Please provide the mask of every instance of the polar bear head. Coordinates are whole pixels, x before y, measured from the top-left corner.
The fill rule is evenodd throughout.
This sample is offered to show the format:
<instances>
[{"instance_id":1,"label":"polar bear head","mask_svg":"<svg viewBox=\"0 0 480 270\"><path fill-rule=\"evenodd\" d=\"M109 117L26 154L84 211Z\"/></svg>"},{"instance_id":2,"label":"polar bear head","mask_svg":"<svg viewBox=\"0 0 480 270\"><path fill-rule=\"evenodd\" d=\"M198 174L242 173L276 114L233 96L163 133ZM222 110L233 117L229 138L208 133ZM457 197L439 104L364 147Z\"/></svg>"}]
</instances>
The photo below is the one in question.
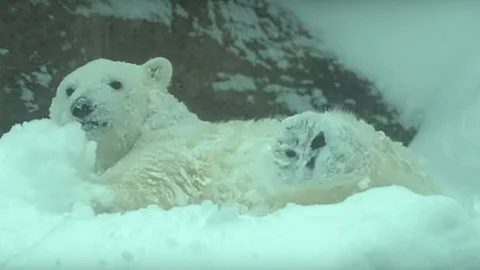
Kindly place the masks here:
<instances>
[{"instance_id":1,"label":"polar bear head","mask_svg":"<svg viewBox=\"0 0 480 270\"><path fill-rule=\"evenodd\" d=\"M108 168L125 155L148 127L168 125L172 118L178 118L178 111L186 110L182 103L178 102L167 90L172 77L172 64L167 58L158 57L149 60L140 65L103 59L94 60L78 68L66 76L59 85L50 107L50 118L55 122L62 125L72 122L79 122L89 138L97 142L97 162L100 169ZM156 114L155 121L150 120ZM177 107L172 109L172 105Z\"/></svg>"}]
</instances>

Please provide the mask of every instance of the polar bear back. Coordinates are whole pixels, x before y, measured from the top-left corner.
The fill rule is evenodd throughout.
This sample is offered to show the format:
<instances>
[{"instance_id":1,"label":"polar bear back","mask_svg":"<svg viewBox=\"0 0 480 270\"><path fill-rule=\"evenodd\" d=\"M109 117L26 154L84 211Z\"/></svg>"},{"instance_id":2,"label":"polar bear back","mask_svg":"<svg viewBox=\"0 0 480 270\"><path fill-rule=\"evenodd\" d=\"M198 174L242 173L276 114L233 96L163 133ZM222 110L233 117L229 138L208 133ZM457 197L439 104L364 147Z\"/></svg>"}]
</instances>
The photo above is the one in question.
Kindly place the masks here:
<instances>
[{"instance_id":1,"label":"polar bear back","mask_svg":"<svg viewBox=\"0 0 480 270\"><path fill-rule=\"evenodd\" d=\"M277 120L267 119L256 121L230 121L226 124L204 122L196 125L179 126L154 132L149 143L139 144L116 165L107 171L103 176L116 191L118 200L108 204L114 207L107 211L123 211L137 209L152 204L168 209L172 207L201 202L207 200L220 205L227 205L251 208L255 205L264 205L270 195L272 186L271 180L275 178L273 164L271 160L271 142L280 129L282 124Z\"/></svg>"}]
</instances>

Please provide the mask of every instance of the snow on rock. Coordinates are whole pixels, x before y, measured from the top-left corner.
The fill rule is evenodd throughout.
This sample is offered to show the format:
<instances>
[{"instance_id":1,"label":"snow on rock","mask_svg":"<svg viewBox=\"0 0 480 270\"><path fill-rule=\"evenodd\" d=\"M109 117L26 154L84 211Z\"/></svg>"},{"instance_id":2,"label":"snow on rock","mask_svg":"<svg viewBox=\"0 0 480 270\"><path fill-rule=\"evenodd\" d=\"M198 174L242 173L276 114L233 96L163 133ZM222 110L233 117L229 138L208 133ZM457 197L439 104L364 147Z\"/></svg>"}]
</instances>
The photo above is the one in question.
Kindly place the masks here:
<instances>
[{"instance_id":1,"label":"snow on rock","mask_svg":"<svg viewBox=\"0 0 480 270\"><path fill-rule=\"evenodd\" d=\"M151 21L164 23L165 24L170 25L172 18L172 6L170 0L146 0L136 1L135 5L128 0L110 0L104 1L98 0L88 1L88 6L81 6L77 8L75 12L82 15L87 16L92 14L96 14L106 16L113 16L125 19L136 19L140 18Z\"/></svg>"},{"instance_id":2,"label":"snow on rock","mask_svg":"<svg viewBox=\"0 0 480 270\"><path fill-rule=\"evenodd\" d=\"M267 1L250 0L244 1L224 1L206 0L206 8L208 19L199 23L199 18L195 18L192 35L206 34L222 45L229 45L228 50L242 57L253 64L269 67L274 63L276 67L283 69L289 68L295 62L289 60L304 57L312 53L311 50L315 50L312 41L304 35L301 35L302 31L299 24L283 11L280 5L271 4ZM169 0L139 0L132 6L128 0L110 1L91 0L88 6L81 6L76 9L76 13L87 16L93 14L117 17L127 19L142 19L154 22L160 22L170 26L175 16L188 17L188 13L180 4L176 4ZM279 18L279 25L272 25L270 18ZM255 9L262 9L263 13L259 14ZM259 44L259 46L252 46L252 44ZM287 35L290 39L284 39Z\"/></svg>"},{"instance_id":3,"label":"snow on rock","mask_svg":"<svg viewBox=\"0 0 480 270\"><path fill-rule=\"evenodd\" d=\"M272 99L271 103L282 104L286 106L290 112L295 113L303 112L309 110L316 110L316 108L321 108L328 105L328 101L322 90L314 87L312 81L304 81L296 82L298 86L286 86L278 84L269 83L267 78L254 78L239 74L228 74L220 71L217 75L217 80L211 85L215 91L234 91L252 93L257 91L261 91L274 94L275 99ZM282 80L290 83L293 79L285 75L279 76Z\"/></svg>"}]
</instances>

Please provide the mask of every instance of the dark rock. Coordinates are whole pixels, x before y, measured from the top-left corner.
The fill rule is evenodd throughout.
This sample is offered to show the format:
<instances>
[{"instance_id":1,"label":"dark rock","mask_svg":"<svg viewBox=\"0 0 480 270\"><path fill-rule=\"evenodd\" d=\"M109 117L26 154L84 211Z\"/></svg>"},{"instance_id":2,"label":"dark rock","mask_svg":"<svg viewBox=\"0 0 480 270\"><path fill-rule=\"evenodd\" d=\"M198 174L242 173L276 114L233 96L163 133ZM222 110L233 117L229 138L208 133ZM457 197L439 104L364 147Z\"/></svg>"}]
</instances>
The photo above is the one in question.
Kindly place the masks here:
<instances>
[{"instance_id":1,"label":"dark rock","mask_svg":"<svg viewBox=\"0 0 480 270\"><path fill-rule=\"evenodd\" d=\"M320 109L340 106L353 111L365 120L395 139L407 143L411 140L415 130L408 130L398 123L396 113L385 105L381 98L372 91L372 85L336 63L333 58L317 50L313 45L314 41L289 12L265 0L218 0L214 1L188 0L160 0L156 2L149 1L151 7L142 11L144 19L132 17L133 11L142 7L143 1L138 1L130 7L120 6L120 1L8 1L0 2L0 50L0 81L0 134L8 131L13 124L47 116L50 103L57 85L65 75L86 62L99 57L141 63L153 57L162 56L169 58L174 66L174 77L170 91L204 120L246 119L290 114L309 109Z\"/></svg>"}]
</instances>

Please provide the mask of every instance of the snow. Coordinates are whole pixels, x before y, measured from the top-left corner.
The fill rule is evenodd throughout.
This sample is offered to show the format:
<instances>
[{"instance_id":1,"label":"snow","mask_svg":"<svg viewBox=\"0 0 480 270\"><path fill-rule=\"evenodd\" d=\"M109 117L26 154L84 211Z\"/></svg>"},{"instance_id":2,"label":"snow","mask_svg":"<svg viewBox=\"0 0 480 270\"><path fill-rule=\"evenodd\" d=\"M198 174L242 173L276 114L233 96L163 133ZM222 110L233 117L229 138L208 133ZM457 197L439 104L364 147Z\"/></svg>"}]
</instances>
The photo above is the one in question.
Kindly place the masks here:
<instances>
[{"instance_id":1,"label":"snow","mask_svg":"<svg viewBox=\"0 0 480 270\"><path fill-rule=\"evenodd\" d=\"M36 98L35 93L30 87L32 83L37 84L47 89L49 88L53 78L51 74L53 70L49 71L45 65L41 65L43 66L38 67L38 71L34 71L28 74L26 73L21 73L19 78L17 79L16 83L20 91L20 100L24 101L24 105L29 113L37 112L40 108L36 102ZM12 87L6 87L4 90L8 93L12 91Z\"/></svg>"},{"instance_id":2,"label":"snow","mask_svg":"<svg viewBox=\"0 0 480 270\"><path fill-rule=\"evenodd\" d=\"M435 5L428 1L372 1L367 3L363 1L297 1L281 0L283 4L295 12L297 16L311 32L313 36L322 41L317 43L322 50L328 51L337 57L338 61L349 69L374 81L378 89L386 100L400 110L403 122L408 125L419 126L429 113L435 116L442 113L445 109L452 110L466 102L475 94L480 83L478 79L478 71L480 67L480 28L473 26L479 24L480 1L435 1Z\"/></svg>"},{"instance_id":3,"label":"snow","mask_svg":"<svg viewBox=\"0 0 480 270\"><path fill-rule=\"evenodd\" d=\"M30 74L33 75L35 81L39 84L46 88L50 87L50 85L52 81L52 76L45 65L43 65L39 67L39 71L35 71Z\"/></svg>"},{"instance_id":4,"label":"snow","mask_svg":"<svg viewBox=\"0 0 480 270\"><path fill-rule=\"evenodd\" d=\"M256 91L256 85L254 79L241 74L228 74L221 72L216 75L220 79L212 84L212 88L216 91Z\"/></svg>"},{"instance_id":5,"label":"snow","mask_svg":"<svg viewBox=\"0 0 480 270\"><path fill-rule=\"evenodd\" d=\"M310 110L315 110L315 107L313 105L320 107L327 104L327 100L323 93L321 89L310 87L289 87L276 84L268 84L262 90L266 92L272 92L276 94L275 102L278 104L282 104L286 106L291 112L296 113L305 111ZM310 92L306 92L310 89Z\"/></svg>"},{"instance_id":6,"label":"snow","mask_svg":"<svg viewBox=\"0 0 480 270\"><path fill-rule=\"evenodd\" d=\"M29 79L28 75L22 74L24 78L20 79L17 80L17 84L19 85L20 91L20 99L23 101L26 108L29 113L35 112L39 110L39 106L34 102L35 100L35 96L33 91L28 87L26 81L24 81Z\"/></svg>"},{"instance_id":7,"label":"snow","mask_svg":"<svg viewBox=\"0 0 480 270\"><path fill-rule=\"evenodd\" d=\"M390 1L357 4L328 1L306 1L291 7L315 35L322 36L321 46L330 49L342 63L372 80L387 100L403 113L404 120L421 128L410 148L426 159L432 171L451 196L422 197L400 187L375 189L353 196L340 204L317 206L290 206L266 217L239 215L234 209L217 207L208 203L177 208L167 211L152 207L123 214L93 215L88 203L90 195L105 192L95 186L95 176L90 174L93 165L95 144L87 141L77 124L59 128L47 119L37 120L18 125L0 138L0 269L149 269L161 267L175 269L209 268L214 269L237 268L300 269L355 269L362 270L385 269L480 269L480 203L478 198L480 187L477 175L480 165L479 137L480 133L478 89L480 85L478 78L480 55L476 50L480 38L477 18L473 16L478 4L472 2L398 3Z\"/></svg>"}]
</instances>

